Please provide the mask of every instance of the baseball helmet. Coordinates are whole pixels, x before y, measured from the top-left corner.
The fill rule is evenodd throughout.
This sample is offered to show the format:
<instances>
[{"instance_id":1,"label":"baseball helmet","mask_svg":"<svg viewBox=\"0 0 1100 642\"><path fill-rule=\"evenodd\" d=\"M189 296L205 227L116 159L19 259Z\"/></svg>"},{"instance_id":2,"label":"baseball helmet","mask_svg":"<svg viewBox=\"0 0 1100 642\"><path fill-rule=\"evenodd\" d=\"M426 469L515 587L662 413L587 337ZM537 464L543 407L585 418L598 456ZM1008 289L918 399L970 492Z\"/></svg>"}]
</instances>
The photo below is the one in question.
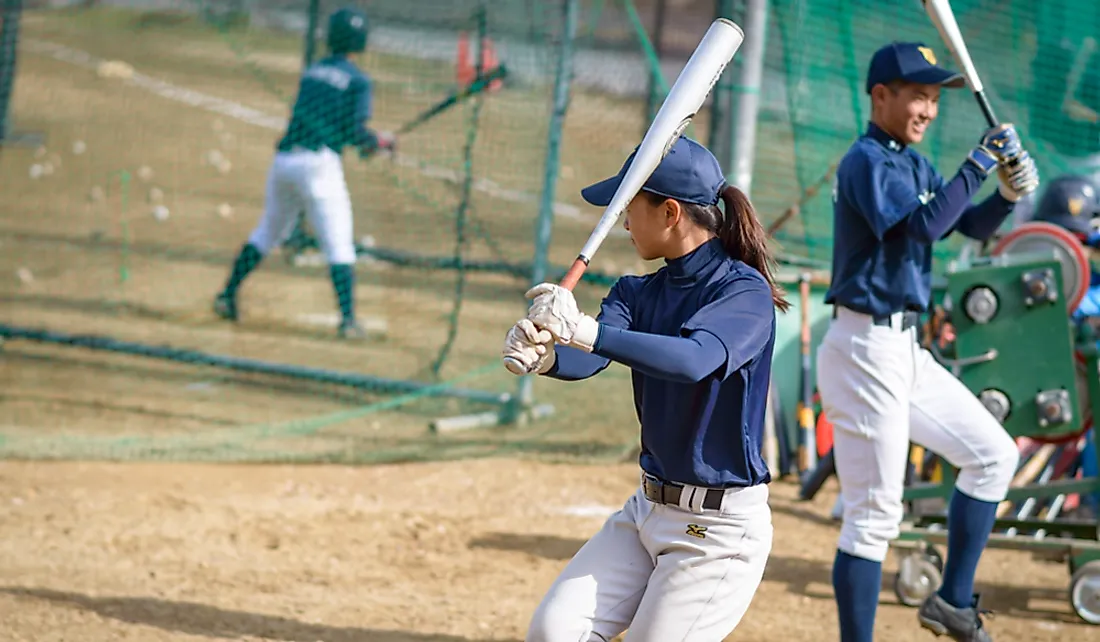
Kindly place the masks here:
<instances>
[{"instance_id":1,"label":"baseball helmet","mask_svg":"<svg viewBox=\"0 0 1100 642\"><path fill-rule=\"evenodd\" d=\"M337 54L361 52L365 50L367 41L368 22L365 14L355 8L345 7L336 11L330 16L328 26L327 43L330 50Z\"/></svg>"},{"instance_id":2,"label":"baseball helmet","mask_svg":"<svg viewBox=\"0 0 1100 642\"><path fill-rule=\"evenodd\" d=\"M1062 175L1048 182L1045 190L1035 209L1033 220L1052 223L1066 229L1084 241L1097 229L1095 219L1100 216L1100 187L1089 177L1077 175Z\"/></svg>"}]
</instances>

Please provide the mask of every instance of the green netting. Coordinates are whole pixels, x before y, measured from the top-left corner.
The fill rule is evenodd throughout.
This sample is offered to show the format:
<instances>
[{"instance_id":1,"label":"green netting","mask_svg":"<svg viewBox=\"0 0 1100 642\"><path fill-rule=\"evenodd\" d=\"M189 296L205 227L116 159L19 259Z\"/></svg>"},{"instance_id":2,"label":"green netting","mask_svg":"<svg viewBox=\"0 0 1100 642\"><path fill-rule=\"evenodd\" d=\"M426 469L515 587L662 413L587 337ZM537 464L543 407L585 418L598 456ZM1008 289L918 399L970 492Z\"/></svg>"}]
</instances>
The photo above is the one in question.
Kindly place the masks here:
<instances>
[{"instance_id":1,"label":"green netting","mask_svg":"<svg viewBox=\"0 0 1100 642\"><path fill-rule=\"evenodd\" d=\"M571 262L601 213L580 200L579 188L615 172L645 131L654 109L714 17L716 5L742 21L745 2L677 3L654 0L350 0L104 0L55 9L27 9L0 48L0 90L13 85L0 154L0 333L10 337L0 354L0 453L8 457L175 458L224 460L383 461L505 452L568 457L617 457L638 441L627 372L616 366L584 385L538 384L533 397L495 363L503 332L526 309L522 296L536 267L553 279ZM751 196L766 224L782 223L777 234L787 262L828 267L831 235L830 170L864 126L870 112L862 88L868 57L890 39L921 39L950 60L918 1L885 3L868 0L778 0L769 4L762 86L740 87L741 55L731 67L722 90L736 97L760 91ZM323 260L309 244L289 244L268 257L240 290L241 321L236 326L216 318L211 306L237 252L260 217L268 168L287 123L304 62L324 55L323 28L328 14L343 3L362 7L372 19L369 47L357 60L374 80L374 129L397 131L451 95L456 103L400 136L396 154L344 155L358 250L356 308L369 337L355 344L336 340L337 304ZM1100 33L1096 3L952 2L998 116L1017 124L1046 177L1096 166L1100 56L1087 38ZM948 175L984 129L974 99L964 90L946 94L938 121L921 149ZM602 246L577 295L592 310L614 277L655 267L640 263L620 228ZM497 417L521 396L526 403L553 403L555 414L527 424L432 435L425 426L443 416ZM706 108L690 131L716 149L728 148L735 115ZM505 69L487 90L468 95L483 43L490 53L482 69ZM19 64L12 74L8 51L17 48ZM560 61L571 61L556 88ZM312 19L320 33L304 38ZM577 24L567 29L567 6Z\"/></svg>"},{"instance_id":2,"label":"green netting","mask_svg":"<svg viewBox=\"0 0 1100 642\"><path fill-rule=\"evenodd\" d=\"M759 127L772 163L757 166L753 196L803 191L827 175L869 119L869 100L864 91L866 68L873 50L893 40L922 40L933 48L941 63L958 69L919 2L883 2L872 0L779 0L773 2L765 76L765 109ZM1085 0L1055 2L954 0L951 6L999 120L1015 124L1046 179L1068 172L1100 172L1100 58L1095 39L1100 36L1100 4ZM940 116L919 148L949 178L987 126L970 90L946 91L940 101ZM802 208L800 217L791 220L778 235L788 251L826 262L830 257L832 225L830 190L823 190ZM941 259L957 251L957 239L938 248ZM995 186L990 180L984 195Z\"/></svg>"},{"instance_id":3,"label":"green netting","mask_svg":"<svg viewBox=\"0 0 1100 642\"><path fill-rule=\"evenodd\" d=\"M0 255L4 389L0 398L0 451L5 457L331 461L368 462L521 452L546 457L617 457L637 441L626 373L616 368L584 388L524 389L497 362L503 332L526 309L522 296L536 267L553 279L570 263L601 213L580 200L579 188L616 171L647 126L646 87L664 88L695 43L677 40L660 80L650 83L657 52L639 30L653 28L653 5L552 0L285 1L115 0L23 11L16 73L8 120L18 131L42 134L42 144L0 146ZM358 315L369 336L357 344L336 339L337 305L324 260L308 242L310 225L265 259L239 290L240 323L217 319L212 306L238 251L261 216L268 170L289 118L304 65L325 55L324 26L331 11L348 4L365 9L372 21L368 49L355 60L373 78L373 129L402 132L396 154L344 152L343 163L354 211ZM590 309L617 275L645 270L619 229L602 249L578 294ZM537 266L536 226L543 211L552 233L545 266ZM713 18L709 10L693 16L683 31L695 42ZM520 398L540 421L497 427L493 420L515 418ZM453 435L426 431L456 417L477 428ZM504 68L485 91L475 91L479 65L484 73ZM455 103L414 127L409 123L450 96ZM544 401L557 410L544 418Z\"/></svg>"}]
</instances>

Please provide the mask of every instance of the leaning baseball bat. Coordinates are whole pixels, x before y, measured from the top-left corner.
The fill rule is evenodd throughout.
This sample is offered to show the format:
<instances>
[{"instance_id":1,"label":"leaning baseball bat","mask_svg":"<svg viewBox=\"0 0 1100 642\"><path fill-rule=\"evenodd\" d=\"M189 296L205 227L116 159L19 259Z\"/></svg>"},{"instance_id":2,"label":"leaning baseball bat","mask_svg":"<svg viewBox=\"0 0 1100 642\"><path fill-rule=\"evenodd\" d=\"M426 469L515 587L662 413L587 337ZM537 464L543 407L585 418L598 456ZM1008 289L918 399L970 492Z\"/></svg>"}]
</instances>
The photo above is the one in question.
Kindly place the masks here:
<instances>
[{"instance_id":1,"label":"leaning baseball bat","mask_svg":"<svg viewBox=\"0 0 1100 642\"><path fill-rule=\"evenodd\" d=\"M800 374L801 394L797 407L798 422L800 431L799 458L800 474L806 475L817 466L817 455L816 432L813 407L813 391L811 351L810 294L810 274L803 272L799 280L801 317L800 330L800 351L801 361Z\"/></svg>"},{"instance_id":2,"label":"leaning baseball bat","mask_svg":"<svg viewBox=\"0 0 1100 642\"><path fill-rule=\"evenodd\" d=\"M985 92L984 87L971 58L966 44L963 38L952 9L948 0L922 0L924 7L946 46L961 69L964 76L978 103L980 108L990 127L996 127L999 123L994 113Z\"/></svg>"},{"instance_id":3,"label":"leaning baseball bat","mask_svg":"<svg viewBox=\"0 0 1100 642\"><path fill-rule=\"evenodd\" d=\"M629 167L612 199L574 262L560 282L561 287L572 290L579 281L593 256L613 228L627 205L639 191L699 110L724 70L743 43L745 33L736 23L720 17L713 22L674 83L642 140ZM515 374L525 374L525 369L517 360L505 359L506 367Z\"/></svg>"}]
</instances>

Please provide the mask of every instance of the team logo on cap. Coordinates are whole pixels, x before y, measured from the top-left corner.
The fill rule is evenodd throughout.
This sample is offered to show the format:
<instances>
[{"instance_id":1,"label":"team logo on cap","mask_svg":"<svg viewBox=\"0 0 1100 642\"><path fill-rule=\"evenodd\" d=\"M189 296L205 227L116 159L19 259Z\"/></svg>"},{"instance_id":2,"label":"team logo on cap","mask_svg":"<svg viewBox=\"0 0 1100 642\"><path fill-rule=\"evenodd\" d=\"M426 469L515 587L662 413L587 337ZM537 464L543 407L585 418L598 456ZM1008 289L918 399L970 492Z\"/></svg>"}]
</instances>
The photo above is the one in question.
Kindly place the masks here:
<instances>
[{"instance_id":1,"label":"team logo on cap","mask_svg":"<svg viewBox=\"0 0 1100 642\"><path fill-rule=\"evenodd\" d=\"M921 46L917 49L929 64L933 65L937 64L936 57L932 49L928 47Z\"/></svg>"},{"instance_id":2,"label":"team logo on cap","mask_svg":"<svg viewBox=\"0 0 1100 642\"><path fill-rule=\"evenodd\" d=\"M1084 204L1084 198L1069 198L1067 204L1069 213L1073 216L1079 216L1083 210Z\"/></svg>"}]
</instances>

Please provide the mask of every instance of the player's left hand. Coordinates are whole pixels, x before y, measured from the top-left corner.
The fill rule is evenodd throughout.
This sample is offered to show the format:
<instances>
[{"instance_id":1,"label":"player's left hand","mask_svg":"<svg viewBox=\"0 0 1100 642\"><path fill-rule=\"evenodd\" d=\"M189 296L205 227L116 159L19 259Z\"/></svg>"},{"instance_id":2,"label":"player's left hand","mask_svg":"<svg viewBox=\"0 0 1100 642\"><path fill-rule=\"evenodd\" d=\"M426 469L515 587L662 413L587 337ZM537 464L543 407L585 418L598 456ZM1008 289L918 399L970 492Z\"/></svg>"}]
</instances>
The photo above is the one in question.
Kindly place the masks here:
<instances>
[{"instance_id":1,"label":"player's left hand","mask_svg":"<svg viewBox=\"0 0 1100 642\"><path fill-rule=\"evenodd\" d=\"M998 189L1002 196L1010 202L1016 202L1024 195L1037 189L1040 181L1037 166L1026 150L1021 149L1014 158L1000 164L998 171L999 182Z\"/></svg>"},{"instance_id":2,"label":"player's left hand","mask_svg":"<svg viewBox=\"0 0 1100 642\"><path fill-rule=\"evenodd\" d=\"M553 344L554 339L548 331L538 329L529 319L521 319L507 332L502 352L502 359L511 359L519 362L528 373L544 374L553 366L556 357Z\"/></svg>"},{"instance_id":3,"label":"player's left hand","mask_svg":"<svg viewBox=\"0 0 1100 642\"><path fill-rule=\"evenodd\" d=\"M527 291L526 298L533 300L527 318L537 326L550 332L559 343L579 348L587 352L592 352L599 330L599 324L594 318L580 311L572 292L558 285L550 283L542 283Z\"/></svg>"}]
</instances>

